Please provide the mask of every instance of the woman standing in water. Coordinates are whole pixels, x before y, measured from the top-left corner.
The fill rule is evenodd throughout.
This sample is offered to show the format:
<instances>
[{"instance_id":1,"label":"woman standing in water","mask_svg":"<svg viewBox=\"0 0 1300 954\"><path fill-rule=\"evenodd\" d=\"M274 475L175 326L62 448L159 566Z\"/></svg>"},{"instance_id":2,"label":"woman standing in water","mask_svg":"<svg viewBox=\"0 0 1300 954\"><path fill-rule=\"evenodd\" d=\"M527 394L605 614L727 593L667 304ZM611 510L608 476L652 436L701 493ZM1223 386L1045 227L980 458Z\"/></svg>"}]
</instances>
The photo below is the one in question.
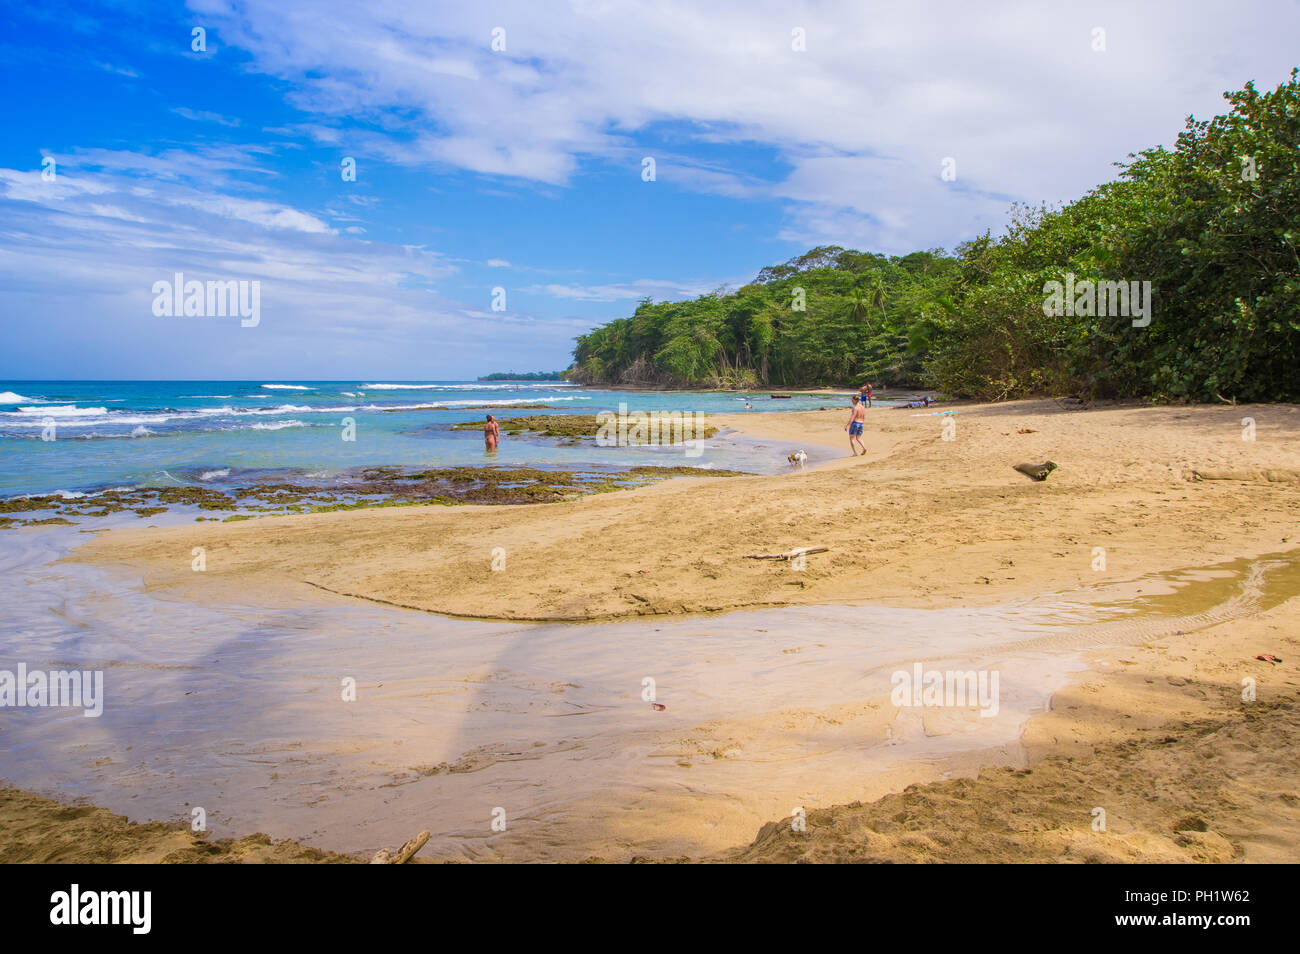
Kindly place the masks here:
<instances>
[{"instance_id":1,"label":"woman standing in water","mask_svg":"<svg viewBox=\"0 0 1300 954\"><path fill-rule=\"evenodd\" d=\"M498 447L500 436L499 426L492 414L487 415L484 429L485 445L486 451L490 453L496 451Z\"/></svg>"}]
</instances>

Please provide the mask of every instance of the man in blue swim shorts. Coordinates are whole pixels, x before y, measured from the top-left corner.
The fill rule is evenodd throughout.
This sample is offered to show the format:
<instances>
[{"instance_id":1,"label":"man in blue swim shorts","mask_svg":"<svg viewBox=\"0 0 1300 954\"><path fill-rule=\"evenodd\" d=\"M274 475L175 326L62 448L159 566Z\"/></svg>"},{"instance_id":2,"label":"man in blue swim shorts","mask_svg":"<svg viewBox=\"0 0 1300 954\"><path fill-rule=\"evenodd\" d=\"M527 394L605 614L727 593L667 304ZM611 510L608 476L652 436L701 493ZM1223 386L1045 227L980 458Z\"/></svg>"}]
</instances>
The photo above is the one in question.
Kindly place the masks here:
<instances>
[{"instance_id":1,"label":"man in blue swim shorts","mask_svg":"<svg viewBox=\"0 0 1300 954\"><path fill-rule=\"evenodd\" d=\"M849 432L850 448L853 456L858 456L858 448L860 448L862 455L866 455L866 448L861 439L864 430L865 408L859 395L853 395L853 406L851 418L844 428Z\"/></svg>"}]
</instances>

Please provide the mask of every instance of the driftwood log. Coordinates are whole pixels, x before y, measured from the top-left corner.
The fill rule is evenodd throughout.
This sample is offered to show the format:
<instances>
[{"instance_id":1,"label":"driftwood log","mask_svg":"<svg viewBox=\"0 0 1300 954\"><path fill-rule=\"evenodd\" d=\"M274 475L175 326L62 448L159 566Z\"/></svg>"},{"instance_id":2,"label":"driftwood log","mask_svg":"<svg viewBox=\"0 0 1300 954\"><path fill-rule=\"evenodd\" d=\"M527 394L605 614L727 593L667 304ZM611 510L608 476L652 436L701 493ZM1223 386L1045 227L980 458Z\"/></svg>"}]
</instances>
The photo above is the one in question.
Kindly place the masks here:
<instances>
[{"instance_id":1,"label":"driftwood log","mask_svg":"<svg viewBox=\"0 0 1300 954\"><path fill-rule=\"evenodd\" d=\"M1274 469L1258 471L1254 470L1247 471L1221 470L1198 470L1193 471L1193 478L1198 481L1211 480L1231 480L1247 482L1293 482L1300 481L1300 471L1280 470Z\"/></svg>"},{"instance_id":2,"label":"driftwood log","mask_svg":"<svg viewBox=\"0 0 1300 954\"><path fill-rule=\"evenodd\" d=\"M825 552L828 552L829 547L803 547L780 553L770 554L752 554L746 555L746 558L756 559L791 560L801 555Z\"/></svg>"},{"instance_id":3,"label":"driftwood log","mask_svg":"<svg viewBox=\"0 0 1300 954\"><path fill-rule=\"evenodd\" d=\"M370 864L405 864L421 849L431 836L430 830L424 830L407 842L395 853L391 853L386 849L382 849L371 859Z\"/></svg>"}]
</instances>

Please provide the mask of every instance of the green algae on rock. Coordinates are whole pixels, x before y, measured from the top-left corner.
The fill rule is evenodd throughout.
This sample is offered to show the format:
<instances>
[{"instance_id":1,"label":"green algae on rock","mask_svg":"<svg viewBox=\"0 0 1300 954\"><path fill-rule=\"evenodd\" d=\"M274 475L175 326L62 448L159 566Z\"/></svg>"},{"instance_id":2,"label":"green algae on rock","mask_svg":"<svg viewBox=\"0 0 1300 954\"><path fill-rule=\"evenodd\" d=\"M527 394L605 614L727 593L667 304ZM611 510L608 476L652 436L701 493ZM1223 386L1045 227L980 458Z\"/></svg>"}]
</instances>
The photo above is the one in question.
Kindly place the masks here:
<instances>
[{"instance_id":1,"label":"green algae on rock","mask_svg":"<svg viewBox=\"0 0 1300 954\"><path fill-rule=\"evenodd\" d=\"M742 476L737 471L687 466L660 467L641 465L614 471L546 469L537 467L457 466L408 471L393 467L362 468L357 478L340 487L302 485L293 483L261 483L224 492L211 488L191 486L100 491L76 498L53 495L18 498L0 502L0 529L33 525L71 524L71 518L104 517L127 510L144 519L177 507L190 507L206 512L226 513L225 517L197 515L195 521L243 521L257 516L331 512L384 507L430 505L551 503L587 495L643 486L654 481L683 476L710 477ZM1 514L5 512L33 515L26 521Z\"/></svg>"}]
</instances>

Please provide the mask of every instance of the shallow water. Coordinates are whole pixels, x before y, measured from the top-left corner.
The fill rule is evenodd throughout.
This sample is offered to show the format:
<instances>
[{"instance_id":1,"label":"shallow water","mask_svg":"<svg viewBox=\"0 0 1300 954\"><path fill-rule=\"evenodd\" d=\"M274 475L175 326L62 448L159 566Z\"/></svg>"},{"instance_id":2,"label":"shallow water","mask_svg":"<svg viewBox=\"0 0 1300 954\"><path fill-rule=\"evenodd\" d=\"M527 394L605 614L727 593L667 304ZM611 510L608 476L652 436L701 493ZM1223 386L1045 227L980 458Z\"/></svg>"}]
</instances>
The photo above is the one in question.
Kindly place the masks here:
<instances>
[{"instance_id":1,"label":"shallow water","mask_svg":"<svg viewBox=\"0 0 1300 954\"><path fill-rule=\"evenodd\" d=\"M487 463L578 468L651 464L703 466L767 473L784 467L784 454L756 454L744 440L708 440L701 454L679 448L605 448L547 439L505 436L498 454L486 458L481 432L451 430L455 423L481 420L495 409L505 415L617 412L622 403L630 412L671 411L702 413L743 411L747 398L757 410L783 412L846 405L847 398L804 396L772 401L769 392L618 392L554 382L0 382L0 497L60 491L77 492L113 487L200 484L218 489L263 482L327 483L353 469L369 466L436 467ZM501 411L508 404L546 404L551 410ZM41 440L46 424L54 424L50 440Z\"/></svg>"},{"instance_id":2,"label":"shallow water","mask_svg":"<svg viewBox=\"0 0 1300 954\"><path fill-rule=\"evenodd\" d=\"M965 753L999 750L1003 761L1016 761L1019 732L1097 644L1130 642L1258 611L1298 591L1297 552L989 608L924 610L868 606L792 608L594 624L530 625L458 620L353 602L304 600L274 609L232 605L213 607L155 598L116 572L52 560L85 538L74 529L52 528L0 535L0 594L9 616L0 645L0 669L103 669L107 707L99 719L71 709L0 709L0 778L20 787L65 798L80 796L137 820L182 817L202 805L217 837L261 831L344 852L397 845L423 827L435 832L425 856L530 860L705 852L745 842L762 823L794 810L881 795L901 778L943 774ZM891 676L920 663L927 669L997 671L997 717L981 717L976 707L896 708L889 703ZM654 678L658 712L643 697L645 677ZM357 700L342 701L343 679L356 679ZM508 830L491 830L494 809L504 810Z\"/></svg>"}]
</instances>

